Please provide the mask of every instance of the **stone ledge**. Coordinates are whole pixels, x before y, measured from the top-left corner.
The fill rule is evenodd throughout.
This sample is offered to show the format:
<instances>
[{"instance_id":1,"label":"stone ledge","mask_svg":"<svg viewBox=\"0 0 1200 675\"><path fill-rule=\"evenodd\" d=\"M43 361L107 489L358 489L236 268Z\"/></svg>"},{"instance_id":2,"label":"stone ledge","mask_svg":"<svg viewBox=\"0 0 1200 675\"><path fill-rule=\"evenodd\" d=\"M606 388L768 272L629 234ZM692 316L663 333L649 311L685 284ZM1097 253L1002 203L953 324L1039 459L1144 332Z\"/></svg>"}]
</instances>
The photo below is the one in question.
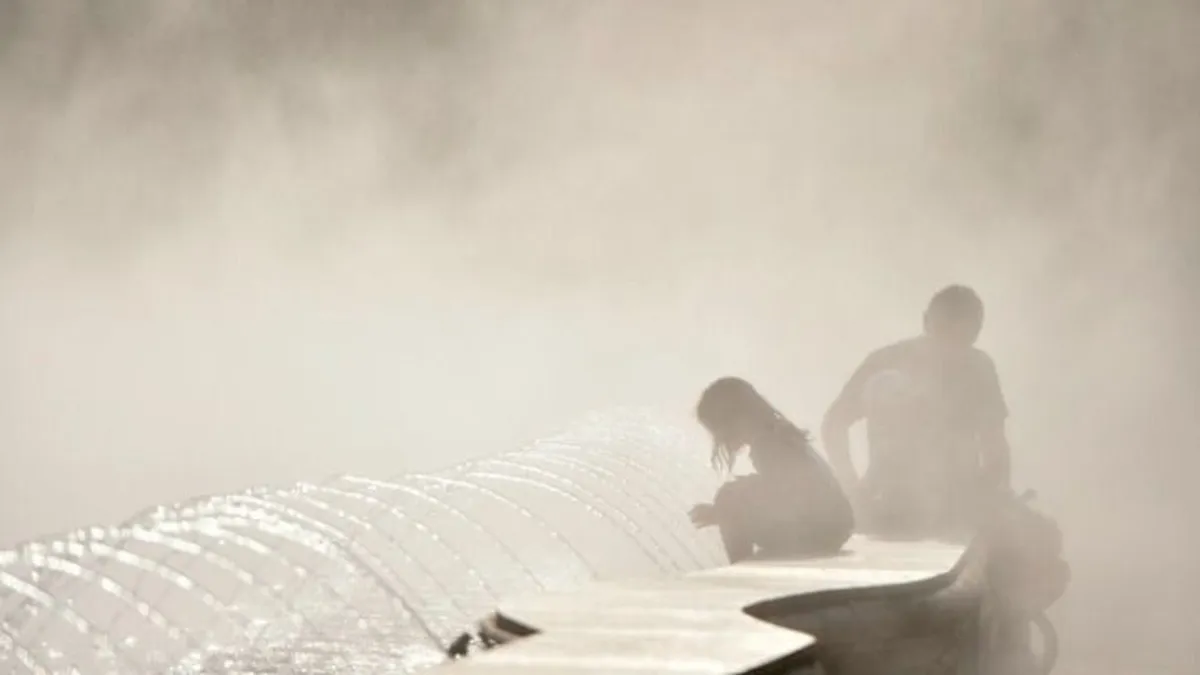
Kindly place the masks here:
<instances>
[{"instance_id":1,"label":"stone ledge","mask_svg":"<svg viewBox=\"0 0 1200 675\"><path fill-rule=\"evenodd\" d=\"M593 583L575 591L539 595L502 604L490 624L504 645L443 667L442 671L502 675L506 673L776 673L805 671L817 656L815 635L783 627L796 624L789 618L830 613L891 597L925 597L953 584L968 557L964 546L934 542L887 542L856 536L838 556L797 560L761 560L693 573L672 579Z\"/></svg>"}]
</instances>

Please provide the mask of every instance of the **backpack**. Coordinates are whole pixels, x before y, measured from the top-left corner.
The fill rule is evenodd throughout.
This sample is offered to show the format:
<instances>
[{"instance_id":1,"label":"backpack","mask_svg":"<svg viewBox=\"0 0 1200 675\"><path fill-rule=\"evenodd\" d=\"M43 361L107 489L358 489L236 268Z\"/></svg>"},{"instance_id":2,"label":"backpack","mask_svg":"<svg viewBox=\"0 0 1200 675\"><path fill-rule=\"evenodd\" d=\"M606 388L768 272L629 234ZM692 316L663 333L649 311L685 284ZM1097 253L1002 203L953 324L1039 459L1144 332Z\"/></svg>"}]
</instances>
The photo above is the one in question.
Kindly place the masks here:
<instances>
[{"instance_id":1,"label":"backpack","mask_svg":"<svg viewBox=\"0 0 1200 675\"><path fill-rule=\"evenodd\" d=\"M1070 567L1063 557L1063 535L1056 521L1030 505L1036 493L1029 491L1019 497L1011 496L1000 501L983 531L987 555L986 582L1002 612L1010 616L1032 618L1045 612L1064 595L1070 580Z\"/></svg>"}]
</instances>

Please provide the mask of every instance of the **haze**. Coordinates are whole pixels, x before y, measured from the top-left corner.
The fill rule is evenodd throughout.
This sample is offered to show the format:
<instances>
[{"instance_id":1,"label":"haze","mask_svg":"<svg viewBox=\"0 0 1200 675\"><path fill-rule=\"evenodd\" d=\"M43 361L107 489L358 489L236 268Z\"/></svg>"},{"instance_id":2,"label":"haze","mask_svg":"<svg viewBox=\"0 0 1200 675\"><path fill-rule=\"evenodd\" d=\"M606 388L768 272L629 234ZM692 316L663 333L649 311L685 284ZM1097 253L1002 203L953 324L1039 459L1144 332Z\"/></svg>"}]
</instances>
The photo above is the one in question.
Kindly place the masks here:
<instances>
[{"instance_id":1,"label":"haze","mask_svg":"<svg viewBox=\"0 0 1200 675\"><path fill-rule=\"evenodd\" d=\"M350 471L380 477L514 448L596 407L649 404L686 414L703 384L723 374L745 375L796 421L812 426L866 350L915 332L927 296L946 282L972 283L989 305L983 346L997 359L1009 399L1018 485L1034 487L1067 532L1076 581L1060 612L1066 661L1150 673L1195 664L1199 548L1187 538L1196 511L1198 366L1193 341L1200 186L1200 5L1180 1L838 2L313 2L0 0L0 546L67 528L116 521L153 502Z\"/></svg>"}]
</instances>

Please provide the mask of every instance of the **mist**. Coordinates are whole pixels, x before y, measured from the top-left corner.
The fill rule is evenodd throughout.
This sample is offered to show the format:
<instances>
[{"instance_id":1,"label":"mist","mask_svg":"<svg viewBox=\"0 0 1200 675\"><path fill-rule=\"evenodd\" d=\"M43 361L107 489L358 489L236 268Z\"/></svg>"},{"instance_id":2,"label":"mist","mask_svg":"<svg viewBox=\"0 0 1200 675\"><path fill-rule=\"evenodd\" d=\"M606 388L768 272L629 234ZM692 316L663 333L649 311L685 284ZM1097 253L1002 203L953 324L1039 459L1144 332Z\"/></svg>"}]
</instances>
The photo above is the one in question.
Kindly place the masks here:
<instances>
[{"instance_id":1,"label":"mist","mask_svg":"<svg viewBox=\"0 0 1200 675\"><path fill-rule=\"evenodd\" d=\"M207 493L349 472L381 477L512 449L598 407L647 404L685 416L707 380L732 373L748 378L800 425L815 425L845 378L870 349L915 333L927 298L945 283L971 283L988 303L983 345L997 360L1010 406L1017 486L1038 488L1043 506L1063 522L1076 581L1059 609L1066 663L1135 665L1141 673L1195 662L1199 547L1187 538L1195 508L1199 360L1194 347L1200 190L1200 5L1182 2L844 2L664 3L432 2L0 1L0 447L0 546L67 528L119 520L145 506Z\"/></svg>"}]
</instances>

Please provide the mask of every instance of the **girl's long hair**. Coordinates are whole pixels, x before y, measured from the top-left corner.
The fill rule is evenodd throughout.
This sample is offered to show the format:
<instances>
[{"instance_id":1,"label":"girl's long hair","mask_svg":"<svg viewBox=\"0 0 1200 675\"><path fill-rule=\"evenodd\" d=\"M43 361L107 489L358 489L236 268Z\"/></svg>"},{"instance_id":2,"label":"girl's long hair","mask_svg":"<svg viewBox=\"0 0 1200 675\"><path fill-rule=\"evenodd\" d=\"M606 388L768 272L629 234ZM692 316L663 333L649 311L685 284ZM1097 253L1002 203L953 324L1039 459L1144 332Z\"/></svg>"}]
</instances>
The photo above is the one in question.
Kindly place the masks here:
<instances>
[{"instance_id":1,"label":"girl's long hair","mask_svg":"<svg viewBox=\"0 0 1200 675\"><path fill-rule=\"evenodd\" d=\"M764 425L775 420L790 424L748 381L735 377L723 377L710 384L702 394L696 409L697 418L708 428L713 437L711 461L714 470L726 474L731 471L737 451L741 449L742 443L735 446L729 441L729 427L740 417L750 416L763 420Z\"/></svg>"}]
</instances>

